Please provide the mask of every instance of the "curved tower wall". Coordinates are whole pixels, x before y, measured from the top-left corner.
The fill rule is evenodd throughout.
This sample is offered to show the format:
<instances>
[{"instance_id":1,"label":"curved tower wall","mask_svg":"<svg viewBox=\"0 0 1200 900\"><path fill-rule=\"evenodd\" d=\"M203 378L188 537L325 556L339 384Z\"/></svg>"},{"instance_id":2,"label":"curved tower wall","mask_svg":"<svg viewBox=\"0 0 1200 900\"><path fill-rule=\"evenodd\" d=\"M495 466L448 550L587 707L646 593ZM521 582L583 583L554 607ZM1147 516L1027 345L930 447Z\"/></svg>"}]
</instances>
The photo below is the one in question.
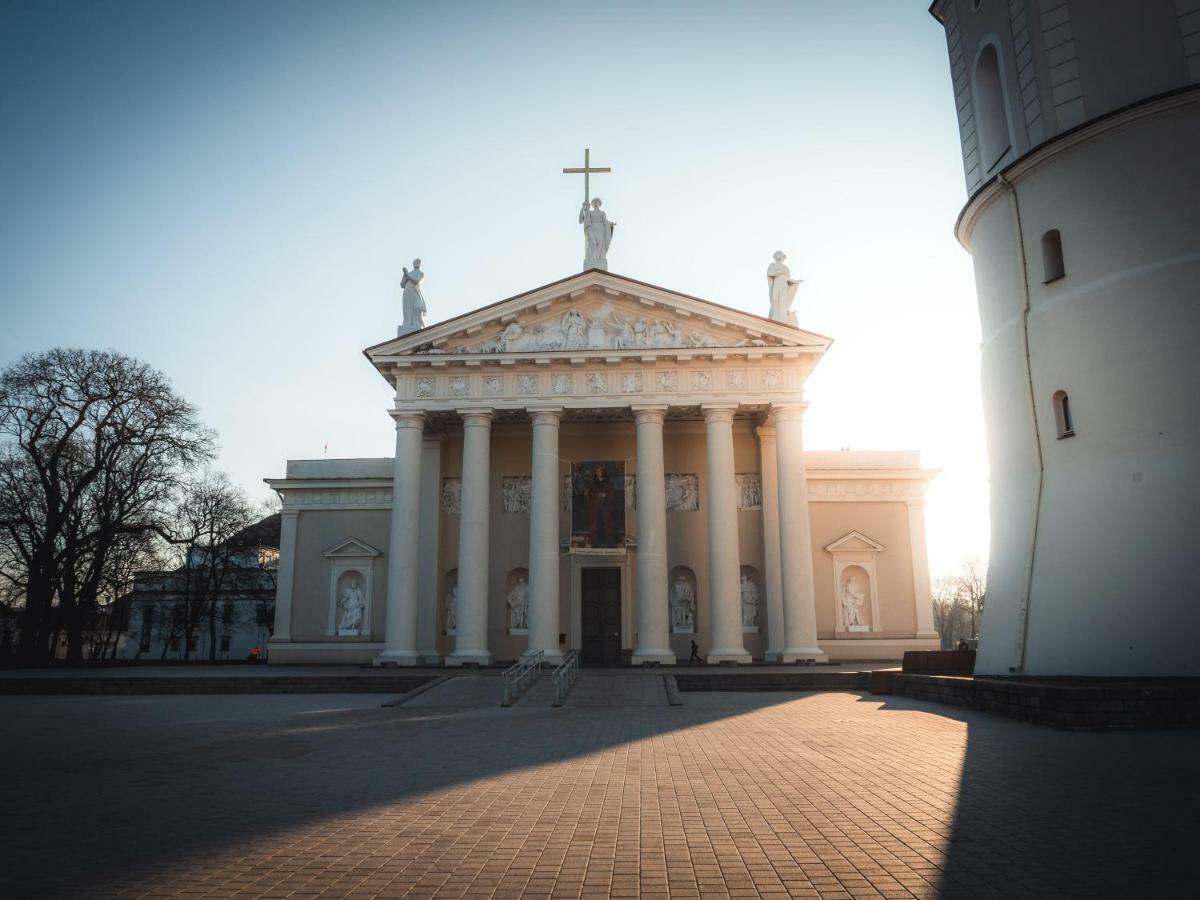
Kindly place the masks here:
<instances>
[{"instance_id":1,"label":"curved tower wall","mask_svg":"<svg viewBox=\"0 0 1200 900\"><path fill-rule=\"evenodd\" d=\"M1200 590L1194 570L1200 554L1200 90L1200 0L1080 1L1018 0L936 2L930 11L946 26L969 198L957 226L958 238L973 255L982 331L982 387L991 472L992 547L977 672L988 674L1200 674ZM1043 254L1043 238L1058 231L1063 277ZM1060 394L1066 392L1073 433L1065 436ZM994 116L998 72L1003 118Z\"/></svg>"}]
</instances>

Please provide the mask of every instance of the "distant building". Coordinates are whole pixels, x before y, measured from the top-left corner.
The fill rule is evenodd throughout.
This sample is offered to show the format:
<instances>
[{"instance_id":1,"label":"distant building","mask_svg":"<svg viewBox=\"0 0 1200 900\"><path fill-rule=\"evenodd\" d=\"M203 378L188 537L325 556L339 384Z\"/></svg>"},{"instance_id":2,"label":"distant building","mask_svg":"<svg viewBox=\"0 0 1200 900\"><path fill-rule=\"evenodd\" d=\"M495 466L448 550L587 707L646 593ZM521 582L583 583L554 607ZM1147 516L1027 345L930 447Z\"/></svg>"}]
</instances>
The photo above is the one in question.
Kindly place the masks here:
<instances>
[{"instance_id":1,"label":"distant building","mask_svg":"<svg viewBox=\"0 0 1200 900\"><path fill-rule=\"evenodd\" d=\"M991 552L977 672L986 674L1143 675L1200 673L1194 637L1200 630L1200 610L1192 572L1200 523L1200 162L1200 3L1195 0L936 0L929 10L946 30L968 196L955 232L974 260L982 334L982 386L991 470Z\"/></svg>"},{"instance_id":2,"label":"distant building","mask_svg":"<svg viewBox=\"0 0 1200 900\"><path fill-rule=\"evenodd\" d=\"M257 647L264 660L273 625L280 524L280 516L275 513L245 530L234 539L241 546L211 578L207 577L205 561L198 553L189 565L170 571L141 572L136 575L133 589L129 597L129 623L123 651L126 659L205 660L246 660ZM195 622L191 652L187 654L187 623Z\"/></svg>"}]
</instances>

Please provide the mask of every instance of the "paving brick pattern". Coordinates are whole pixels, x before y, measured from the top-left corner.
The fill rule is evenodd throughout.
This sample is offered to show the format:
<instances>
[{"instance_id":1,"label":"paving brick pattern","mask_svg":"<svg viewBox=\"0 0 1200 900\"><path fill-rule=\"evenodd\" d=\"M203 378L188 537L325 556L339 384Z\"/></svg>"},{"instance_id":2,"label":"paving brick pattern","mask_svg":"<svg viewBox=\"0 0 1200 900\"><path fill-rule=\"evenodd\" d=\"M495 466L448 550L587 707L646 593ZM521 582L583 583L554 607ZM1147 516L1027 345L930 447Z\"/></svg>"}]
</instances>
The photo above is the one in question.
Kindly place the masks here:
<instances>
[{"instance_id":1,"label":"paving brick pattern","mask_svg":"<svg viewBox=\"0 0 1200 900\"><path fill-rule=\"evenodd\" d=\"M187 897L928 897L1187 896L1200 875L1197 857L1200 735L1192 732L1097 734L1070 733L913 700L848 693L687 694L684 707L581 703L567 708L437 706L378 708L379 698L349 696L0 698L0 735L8 754L5 814L0 823L0 895Z\"/></svg>"}]
</instances>

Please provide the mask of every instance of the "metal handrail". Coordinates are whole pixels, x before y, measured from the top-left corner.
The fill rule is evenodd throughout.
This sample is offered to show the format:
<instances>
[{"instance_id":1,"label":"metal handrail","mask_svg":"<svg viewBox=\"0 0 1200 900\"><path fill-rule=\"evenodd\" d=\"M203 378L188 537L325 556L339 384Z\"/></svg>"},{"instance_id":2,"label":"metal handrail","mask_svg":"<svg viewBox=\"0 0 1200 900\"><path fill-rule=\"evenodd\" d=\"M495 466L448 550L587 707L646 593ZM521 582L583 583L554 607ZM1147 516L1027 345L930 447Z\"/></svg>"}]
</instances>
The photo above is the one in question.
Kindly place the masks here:
<instances>
[{"instance_id":1,"label":"metal handrail","mask_svg":"<svg viewBox=\"0 0 1200 900\"><path fill-rule=\"evenodd\" d=\"M518 662L502 673L504 692L502 707L509 707L535 681L543 663L544 651L539 649L525 652Z\"/></svg>"},{"instance_id":2,"label":"metal handrail","mask_svg":"<svg viewBox=\"0 0 1200 900\"><path fill-rule=\"evenodd\" d=\"M553 707L561 707L566 696L573 686L579 675L579 651L575 649L570 651L553 673L553 677L555 697Z\"/></svg>"}]
</instances>

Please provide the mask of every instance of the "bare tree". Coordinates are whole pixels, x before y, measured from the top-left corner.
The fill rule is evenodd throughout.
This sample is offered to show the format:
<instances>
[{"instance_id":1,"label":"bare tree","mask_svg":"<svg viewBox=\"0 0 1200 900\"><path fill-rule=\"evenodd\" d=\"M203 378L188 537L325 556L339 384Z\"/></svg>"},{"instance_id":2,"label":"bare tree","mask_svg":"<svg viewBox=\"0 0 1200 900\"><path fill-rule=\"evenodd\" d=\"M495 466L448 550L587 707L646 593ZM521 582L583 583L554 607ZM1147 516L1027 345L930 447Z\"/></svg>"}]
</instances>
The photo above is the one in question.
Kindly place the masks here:
<instances>
[{"instance_id":1,"label":"bare tree","mask_svg":"<svg viewBox=\"0 0 1200 900\"><path fill-rule=\"evenodd\" d=\"M225 609L218 609L221 597L229 597L228 614L235 615L231 596L242 589L246 570L258 571L257 547L249 546L244 536L257 519L257 512L243 490L222 473L209 473L182 486L177 498L171 522L165 532L176 556L174 570L169 577L169 587L175 602L164 610L160 627L168 629L169 634L163 645L164 658L172 636L183 639L183 658L190 659L197 650L200 636L207 636L207 657L216 660L219 625L230 626L236 624L232 619L224 620Z\"/></svg>"},{"instance_id":2,"label":"bare tree","mask_svg":"<svg viewBox=\"0 0 1200 900\"><path fill-rule=\"evenodd\" d=\"M986 565L976 557L970 557L962 563L959 574L952 576L935 579L933 583L933 601L935 624L943 648L953 648L960 638L975 639L979 637L979 628L985 601L986 579Z\"/></svg>"},{"instance_id":3,"label":"bare tree","mask_svg":"<svg viewBox=\"0 0 1200 900\"><path fill-rule=\"evenodd\" d=\"M85 624L94 618L115 546L125 535L141 534L159 527L172 489L184 471L212 457L214 435L199 424L194 407L175 394L165 376L145 363L114 352L62 348L24 357L0 375L0 558L0 576L20 588L25 600L20 616L20 656L27 661L45 660L54 652L60 630L66 634L68 660L82 660Z\"/></svg>"}]
</instances>

